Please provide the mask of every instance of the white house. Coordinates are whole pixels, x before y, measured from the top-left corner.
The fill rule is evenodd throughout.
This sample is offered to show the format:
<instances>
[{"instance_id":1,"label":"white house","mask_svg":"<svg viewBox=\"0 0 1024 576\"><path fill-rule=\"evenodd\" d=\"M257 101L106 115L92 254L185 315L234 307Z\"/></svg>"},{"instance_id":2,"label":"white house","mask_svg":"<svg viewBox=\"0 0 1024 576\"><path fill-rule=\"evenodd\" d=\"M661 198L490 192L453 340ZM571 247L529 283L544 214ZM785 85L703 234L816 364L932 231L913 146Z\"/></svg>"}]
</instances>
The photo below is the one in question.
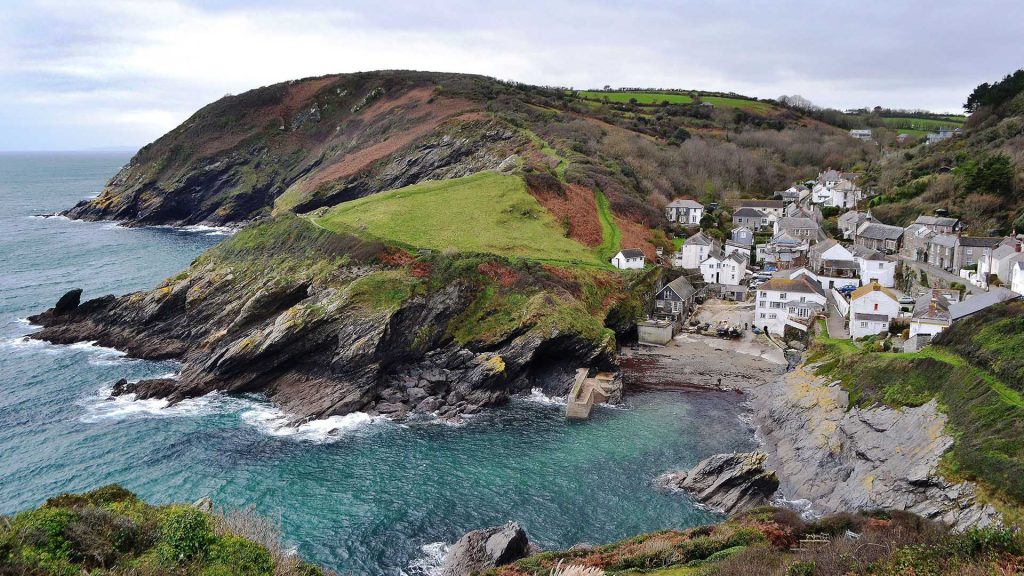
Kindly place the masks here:
<instances>
[{"instance_id":1,"label":"white house","mask_svg":"<svg viewBox=\"0 0 1024 576\"><path fill-rule=\"evenodd\" d=\"M916 300L911 320L909 334L911 338L922 335L931 337L941 332L950 326L952 319L949 309L950 304L940 291L930 290Z\"/></svg>"},{"instance_id":2,"label":"white house","mask_svg":"<svg viewBox=\"0 0 1024 576\"><path fill-rule=\"evenodd\" d=\"M989 275L995 275L1005 285L1009 285L1012 280L1013 265L1019 261L1024 261L1024 255L1020 241L1015 238L1007 237L993 251L983 253L978 261L977 272L986 285Z\"/></svg>"},{"instance_id":3,"label":"white house","mask_svg":"<svg viewBox=\"0 0 1024 576\"><path fill-rule=\"evenodd\" d=\"M755 303L754 325L763 329L772 334L784 335L785 327L790 326L798 330L807 331L817 313L825 309L827 301L826 294L819 284L808 275L801 275L793 279L778 277L771 279L757 288Z\"/></svg>"},{"instance_id":4,"label":"white house","mask_svg":"<svg viewBox=\"0 0 1024 576\"><path fill-rule=\"evenodd\" d=\"M761 212L767 216L777 219L784 216L785 206L785 202L781 200L745 199L735 200L735 205L738 210L745 208L752 208Z\"/></svg>"},{"instance_id":5,"label":"white house","mask_svg":"<svg viewBox=\"0 0 1024 576\"><path fill-rule=\"evenodd\" d=\"M702 262L719 249L717 241L701 231L686 239L675 256L674 263L675 266L687 269L699 269Z\"/></svg>"},{"instance_id":6,"label":"white house","mask_svg":"<svg viewBox=\"0 0 1024 576\"><path fill-rule=\"evenodd\" d=\"M723 248L724 255L729 256L732 254L737 253L741 255L749 262L751 258L751 246L747 245L731 240L727 240Z\"/></svg>"},{"instance_id":7,"label":"white house","mask_svg":"<svg viewBox=\"0 0 1024 576\"><path fill-rule=\"evenodd\" d=\"M623 249L614 256L611 260L612 265L619 269L640 269L644 268L645 262L645 257L643 251L638 249Z\"/></svg>"},{"instance_id":8,"label":"white house","mask_svg":"<svg viewBox=\"0 0 1024 576\"><path fill-rule=\"evenodd\" d=\"M704 208L702 204L691 199L678 199L669 203L666 207L666 217L671 222L677 222L685 226L699 225L703 214Z\"/></svg>"},{"instance_id":9,"label":"white house","mask_svg":"<svg viewBox=\"0 0 1024 576\"><path fill-rule=\"evenodd\" d=\"M1024 261L1017 261L1013 267L1012 270L1010 289L1014 292L1018 294L1024 295Z\"/></svg>"},{"instance_id":10,"label":"white house","mask_svg":"<svg viewBox=\"0 0 1024 576\"><path fill-rule=\"evenodd\" d=\"M745 276L747 259L740 254L735 253L728 255L716 253L701 262L700 269L705 282L709 284L718 284L739 285Z\"/></svg>"},{"instance_id":11,"label":"white house","mask_svg":"<svg viewBox=\"0 0 1024 576\"><path fill-rule=\"evenodd\" d=\"M893 291L876 282L872 282L853 291L851 295L850 314L850 336L854 339L877 334L888 331L890 321L898 316L900 311L899 296Z\"/></svg>"},{"instance_id":12,"label":"white house","mask_svg":"<svg viewBox=\"0 0 1024 576\"><path fill-rule=\"evenodd\" d=\"M888 257L878 251L860 246L853 246L851 251L858 266L861 285L867 285L874 281L887 288L895 287L895 275L897 264L896 259Z\"/></svg>"}]
</instances>

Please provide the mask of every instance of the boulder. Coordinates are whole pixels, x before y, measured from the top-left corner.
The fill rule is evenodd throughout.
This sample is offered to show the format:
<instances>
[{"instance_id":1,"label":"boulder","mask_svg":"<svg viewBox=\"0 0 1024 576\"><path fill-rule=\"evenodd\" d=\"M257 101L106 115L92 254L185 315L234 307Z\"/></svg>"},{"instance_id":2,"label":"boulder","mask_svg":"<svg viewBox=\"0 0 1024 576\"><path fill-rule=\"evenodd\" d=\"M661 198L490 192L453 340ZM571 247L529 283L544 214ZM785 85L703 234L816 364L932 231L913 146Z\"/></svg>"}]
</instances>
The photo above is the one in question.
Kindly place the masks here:
<instances>
[{"instance_id":1,"label":"boulder","mask_svg":"<svg viewBox=\"0 0 1024 576\"><path fill-rule=\"evenodd\" d=\"M441 576L468 576L516 561L530 554L530 545L526 532L518 523L510 522L502 526L471 531L462 536L449 550L441 570Z\"/></svg>"},{"instance_id":2,"label":"boulder","mask_svg":"<svg viewBox=\"0 0 1024 576\"><path fill-rule=\"evenodd\" d=\"M711 507L730 515L766 504L779 487L779 481L774 472L765 470L764 465L768 455L762 452L744 453L718 454L703 460L690 470L670 472L659 477L656 482L660 487L677 490L684 490L694 495L697 500Z\"/></svg>"},{"instance_id":3,"label":"boulder","mask_svg":"<svg viewBox=\"0 0 1024 576\"><path fill-rule=\"evenodd\" d=\"M78 308L81 301L82 289L78 288L69 291L59 298L53 309L53 316L61 316L71 312Z\"/></svg>"}]
</instances>

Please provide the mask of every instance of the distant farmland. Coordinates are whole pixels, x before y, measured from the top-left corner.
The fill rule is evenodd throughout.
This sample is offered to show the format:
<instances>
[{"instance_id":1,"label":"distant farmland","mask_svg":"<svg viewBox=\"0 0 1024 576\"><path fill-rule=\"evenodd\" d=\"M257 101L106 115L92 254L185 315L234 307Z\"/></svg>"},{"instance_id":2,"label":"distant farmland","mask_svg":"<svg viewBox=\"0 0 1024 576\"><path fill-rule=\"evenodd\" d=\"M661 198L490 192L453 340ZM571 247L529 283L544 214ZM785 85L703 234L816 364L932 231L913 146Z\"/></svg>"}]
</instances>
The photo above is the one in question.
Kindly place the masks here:
<instances>
[{"instance_id":1,"label":"distant farmland","mask_svg":"<svg viewBox=\"0 0 1024 576\"><path fill-rule=\"evenodd\" d=\"M894 117L888 117L882 118L883 123L890 128L912 134L919 135L936 131L940 128L948 128L953 129L962 127L966 119L965 117L947 116L942 119L934 118Z\"/></svg>"},{"instance_id":2,"label":"distant farmland","mask_svg":"<svg viewBox=\"0 0 1024 576\"><path fill-rule=\"evenodd\" d=\"M694 101L691 95L677 92L637 91L591 91L577 91L579 97L586 100L600 102L606 100L615 103L628 103L635 99L636 104L643 106L659 105L666 101L671 104L688 104ZM700 101L710 103L719 108L735 108L761 114L766 114L775 111L776 107L768 103L743 98L705 95L698 93Z\"/></svg>"}]
</instances>

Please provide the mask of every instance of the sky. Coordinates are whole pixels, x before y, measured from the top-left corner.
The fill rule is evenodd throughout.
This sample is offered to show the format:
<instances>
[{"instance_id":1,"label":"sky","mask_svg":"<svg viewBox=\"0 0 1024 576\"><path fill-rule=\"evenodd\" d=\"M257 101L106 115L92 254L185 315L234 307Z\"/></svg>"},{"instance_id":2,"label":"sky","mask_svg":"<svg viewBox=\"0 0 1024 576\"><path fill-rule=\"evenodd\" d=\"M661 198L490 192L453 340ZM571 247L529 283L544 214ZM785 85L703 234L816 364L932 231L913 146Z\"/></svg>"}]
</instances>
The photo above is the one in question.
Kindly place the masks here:
<instances>
[{"instance_id":1,"label":"sky","mask_svg":"<svg viewBox=\"0 0 1024 576\"><path fill-rule=\"evenodd\" d=\"M287 3L252 0L0 0L0 150L89 150L138 147L158 138L205 104L225 95L289 79L332 73L382 69L410 69L475 73L536 84L576 87L653 87L729 91L767 99L796 93L821 106L841 108L884 106L958 113L967 94L979 83L998 79L1024 65L1024 2L1017 0L862 0L843 2L824 0L638 0L474 2L462 0L293 0Z\"/></svg>"}]
</instances>

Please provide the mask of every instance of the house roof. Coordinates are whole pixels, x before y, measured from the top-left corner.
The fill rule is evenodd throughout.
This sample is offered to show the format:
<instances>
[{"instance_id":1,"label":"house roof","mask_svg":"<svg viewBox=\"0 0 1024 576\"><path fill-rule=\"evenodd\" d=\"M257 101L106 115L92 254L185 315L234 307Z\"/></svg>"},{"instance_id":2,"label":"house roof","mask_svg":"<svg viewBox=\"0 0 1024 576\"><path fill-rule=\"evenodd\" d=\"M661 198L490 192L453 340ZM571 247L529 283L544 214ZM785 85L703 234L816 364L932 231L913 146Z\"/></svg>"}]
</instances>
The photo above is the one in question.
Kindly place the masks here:
<instances>
[{"instance_id":1,"label":"house roof","mask_svg":"<svg viewBox=\"0 0 1024 576\"><path fill-rule=\"evenodd\" d=\"M936 234L933 230L922 224L913 223L907 226L905 230L905 236L923 237Z\"/></svg>"},{"instance_id":2,"label":"house roof","mask_svg":"<svg viewBox=\"0 0 1024 576\"><path fill-rule=\"evenodd\" d=\"M781 244L790 245L799 245L803 243L801 241L796 239L786 231L782 231L772 237L771 242L772 245L777 245Z\"/></svg>"},{"instance_id":3,"label":"house roof","mask_svg":"<svg viewBox=\"0 0 1024 576\"><path fill-rule=\"evenodd\" d=\"M665 286L663 289L668 289L672 291L681 299L685 300L691 296L695 291L695 289L685 276L680 276Z\"/></svg>"},{"instance_id":4,"label":"house roof","mask_svg":"<svg viewBox=\"0 0 1024 576\"><path fill-rule=\"evenodd\" d=\"M850 260L840 260L824 259L822 262L822 268L841 269L850 269L855 270L859 269L859 265L855 262Z\"/></svg>"},{"instance_id":5,"label":"house roof","mask_svg":"<svg viewBox=\"0 0 1024 576\"><path fill-rule=\"evenodd\" d=\"M736 210L733 214L734 218L738 217L751 218L749 217L762 218L766 215L761 211L755 208L751 207L743 207Z\"/></svg>"},{"instance_id":6,"label":"house roof","mask_svg":"<svg viewBox=\"0 0 1024 576\"><path fill-rule=\"evenodd\" d=\"M730 254L727 258L735 261L740 264L745 266L749 259L744 253L735 251Z\"/></svg>"},{"instance_id":7,"label":"house roof","mask_svg":"<svg viewBox=\"0 0 1024 576\"><path fill-rule=\"evenodd\" d=\"M735 201L738 207L765 208L780 209L784 208L785 203L780 200L743 199Z\"/></svg>"},{"instance_id":8,"label":"house roof","mask_svg":"<svg viewBox=\"0 0 1024 576\"><path fill-rule=\"evenodd\" d=\"M973 295L965 300L949 305L949 311L952 320L957 320L973 314L996 304L1021 297L1020 295L1007 289L998 287L993 287L987 292Z\"/></svg>"},{"instance_id":9,"label":"house roof","mask_svg":"<svg viewBox=\"0 0 1024 576\"><path fill-rule=\"evenodd\" d=\"M819 174L819 181L837 181L842 177L841 173L833 169L829 169Z\"/></svg>"},{"instance_id":10,"label":"house roof","mask_svg":"<svg viewBox=\"0 0 1024 576\"><path fill-rule=\"evenodd\" d=\"M859 258L865 260L886 260L887 258L882 254L876 250L864 246L854 245L850 250L851 254L856 258Z\"/></svg>"},{"instance_id":11,"label":"house roof","mask_svg":"<svg viewBox=\"0 0 1024 576\"><path fill-rule=\"evenodd\" d=\"M644 258L644 252L639 249L623 249L618 253L627 258Z\"/></svg>"},{"instance_id":12,"label":"house roof","mask_svg":"<svg viewBox=\"0 0 1024 576\"><path fill-rule=\"evenodd\" d=\"M899 296L896 292L887 288L883 287L877 282L872 282L854 290L851 295L851 301L861 298L873 292L880 292L891 298L893 300L898 302Z\"/></svg>"},{"instance_id":13,"label":"house roof","mask_svg":"<svg viewBox=\"0 0 1024 576\"><path fill-rule=\"evenodd\" d=\"M956 218L922 215L916 219L914 223L926 226L954 226L960 221Z\"/></svg>"},{"instance_id":14,"label":"house roof","mask_svg":"<svg viewBox=\"0 0 1024 576\"><path fill-rule=\"evenodd\" d=\"M915 320L928 320L940 322L948 324L951 320L951 316L949 311L950 305L947 299L938 291L934 290L930 290L916 300L912 317Z\"/></svg>"},{"instance_id":15,"label":"house roof","mask_svg":"<svg viewBox=\"0 0 1024 576\"><path fill-rule=\"evenodd\" d=\"M711 246L714 242L714 240L702 231L701 231L686 239L683 244L685 245L698 246Z\"/></svg>"},{"instance_id":16,"label":"house roof","mask_svg":"<svg viewBox=\"0 0 1024 576\"><path fill-rule=\"evenodd\" d=\"M876 222L866 221L857 229L857 236L877 240L897 240L903 235L904 229L900 227L887 225Z\"/></svg>"},{"instance_id":17,"label":"house roof","mask_svg":"<svg viewBox=\"0 0 1024 576\"><path fill-rule=\"evenodd\" d=\"M959 245L967 247L980 247L991 248L997 246L1001 243L1002 239L1001 237L982 237L960 236L959 239Z\"/></svg>"},{"instance_id":18,"label":"house roof","mask_svg":"<svg viewBox=\"0 0 1024 576\"><path fill-rule=\"evenodd\" d=\"M942 246L951 248L955 246L957 242L957 238L955 235L945 234L937 234L931 238L930 243Z\"/></svg>"},{"instance_id":19,"label":"house roof","mask_svg":"<svg viewBox=\"0 0 1024 576\"><path fill-rule=\"evenodd\" d=\"M751 250L752 244L734 240L730 239L725 242L725 246L732 246L740 249L747 250Z\"/></svg>"},{"instance_id":20,"label":"house roof","mask_svg":"<svg viewBox=\"0 0 1024 576\"><path fill-rule=\"evenodd\" d=\"M678 199L669 203L666 207L675 208L697 208L702 209L703 205L696 201L691 199Z\"/></svg>"},{"instance_id":21,"label":"house roof","mask_svg":"<svg viewBox=\"0 0 1024 576\"><path fill-rule=\"evenodd\" d=\"M854 313L854 319L862 321L887 322L889 321L889 317L884 314L862 313Z\"/></svg>"},{"instance_id":22,"label":"house roof","mask_svg":"<svg viewBox=\"0 0 1024 576\"><path fill-rule=\"evenodd\" d=\"M807 217L788 217L779 218L778 223L780 229L820 229L819 225L813 220Z\"/></svg>"},{"instance_id":23,"label":"house roof","mask_svg":"<svg viewBox=\"0 0 1024 576\"><path fill-rule=\"evenodd\" d=\"M838 223L843 224L858 224L869 217L866 213L855 211L849 211L842 214L838 217Z\"/></svg>"},{"instance_id":24,"label":"house roof","mask_svg":"<svg viewBox=\"0 0 1024 576\"><path fill-rule=\"evenodd\" d=\"M810 279L805 275L800 275L795 278L790 278L774 277L758 287L758 290L769 290L782 292L811 293L823 296L826 295L818 283Z\"/></svg>"}]
</instances>

